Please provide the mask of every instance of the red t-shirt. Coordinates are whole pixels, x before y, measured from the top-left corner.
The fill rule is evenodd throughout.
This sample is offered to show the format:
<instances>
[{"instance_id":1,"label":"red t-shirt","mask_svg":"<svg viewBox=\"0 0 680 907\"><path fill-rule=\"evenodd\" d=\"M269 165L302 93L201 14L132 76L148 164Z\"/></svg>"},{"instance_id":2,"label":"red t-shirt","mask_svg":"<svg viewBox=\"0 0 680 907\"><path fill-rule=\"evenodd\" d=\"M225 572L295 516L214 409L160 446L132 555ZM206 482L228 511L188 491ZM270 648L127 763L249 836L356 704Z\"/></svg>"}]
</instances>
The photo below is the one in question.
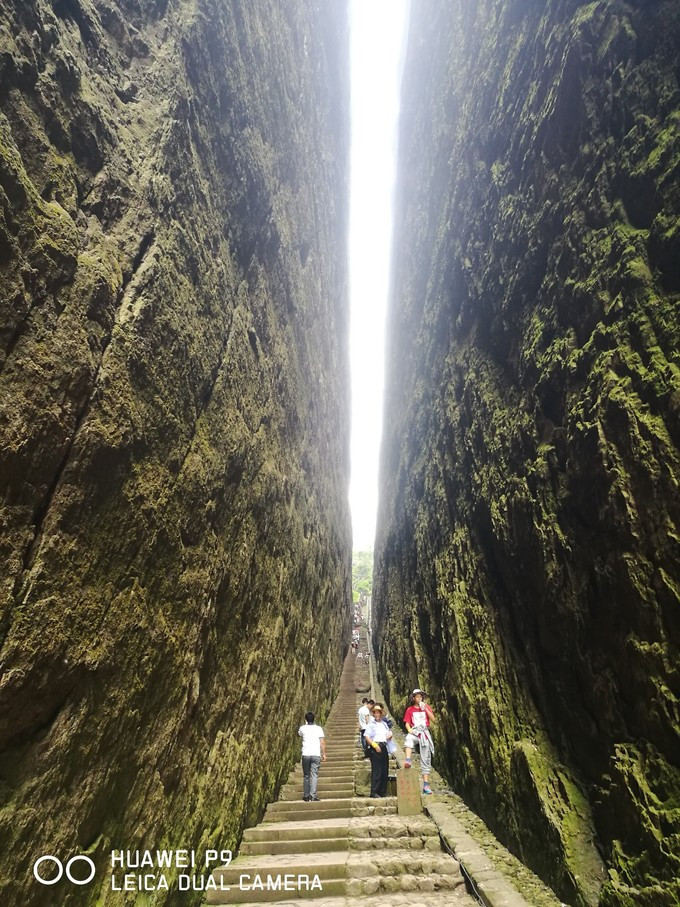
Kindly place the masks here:
<instances>
[{"instance_id":1,"label":"red t-shirt","mask_svg":"<svg viewBox=\"0 0 680 907\"><path fill-rule=\"evenodd\" d=\"M421 726L429 727L430 724L428 715L424 707L415 706L408 707L404 715L404 723L415 728Z\"/></svg>"}]
</instances>

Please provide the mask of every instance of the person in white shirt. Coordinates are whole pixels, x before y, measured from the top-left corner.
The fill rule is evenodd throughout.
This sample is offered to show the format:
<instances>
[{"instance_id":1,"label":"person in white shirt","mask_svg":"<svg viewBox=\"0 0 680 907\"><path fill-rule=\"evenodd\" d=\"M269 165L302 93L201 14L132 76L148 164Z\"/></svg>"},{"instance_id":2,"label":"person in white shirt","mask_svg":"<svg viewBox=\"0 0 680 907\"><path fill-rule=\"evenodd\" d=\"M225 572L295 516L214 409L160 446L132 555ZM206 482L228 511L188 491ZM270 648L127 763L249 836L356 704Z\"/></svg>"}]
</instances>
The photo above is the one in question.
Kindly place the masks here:
<instances>
[{"instance_id":1,"label":"person in white shirt","mask_svg":"<svg viewBox=\"0 0 680 907\"><path fill-rule=\"evenodd\" d=\"M383 719L383 709L381 704L376 703L373 708L373 720L368 724L364 735L371 760L371 798L385 797L387 792L389 761L389 753L396 750L391 730Z\"/></svg>"},{"instance_id":2,"label":"person in white shirt","mask_svg":"<svg viewBox=\"0 0 680 907\"><path fill-rule=\"evenodd\" d=\"M364 697L362 700L362 705L358 711L358 716L360 735L360 741L365 758L369 758L368 756L366 744L364 737L366 727L370 720L371 716L371 710L375 704L373 700Z\"/></svg>"},{"instance_id":3,"label":"person in white shirt","mask_svg":"<svg viewBox=\"0 0 680 907\"><path fill-rule=\"evenodd\" d=\"M326 761L325 737L323 729L314 723L315 715L310 711L305 714L306 724L301 726L298 731L298 735L302 738L303 799L305 802L318 801L317 792L318 774L321 761Z\"/></svg>"}]
</instances>

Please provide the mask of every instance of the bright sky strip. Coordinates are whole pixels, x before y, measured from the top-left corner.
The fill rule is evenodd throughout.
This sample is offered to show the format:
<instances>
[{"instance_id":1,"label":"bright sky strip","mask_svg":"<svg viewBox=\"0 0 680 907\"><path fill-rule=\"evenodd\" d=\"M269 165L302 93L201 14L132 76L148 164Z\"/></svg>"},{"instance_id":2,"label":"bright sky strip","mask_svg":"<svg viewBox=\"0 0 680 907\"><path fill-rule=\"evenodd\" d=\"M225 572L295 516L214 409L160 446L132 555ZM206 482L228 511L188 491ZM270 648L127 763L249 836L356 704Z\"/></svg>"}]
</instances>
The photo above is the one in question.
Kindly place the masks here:
<instances>
[{"instance_id":1,"label":"bright sky strip","mask_svg":"<svg viewBox=\"0 0 680 907\"><path fill-rule=\"evenodd\" d=\"M349 243L351 326L350 333L350 353L352 380L352 419L350 503L352 515L354 550L369 550L373 547L378 496L378 464L383 402L385 317L389 280L400 85L409 0L351 0L351 187Z\"/></svg>"}]
</instances>

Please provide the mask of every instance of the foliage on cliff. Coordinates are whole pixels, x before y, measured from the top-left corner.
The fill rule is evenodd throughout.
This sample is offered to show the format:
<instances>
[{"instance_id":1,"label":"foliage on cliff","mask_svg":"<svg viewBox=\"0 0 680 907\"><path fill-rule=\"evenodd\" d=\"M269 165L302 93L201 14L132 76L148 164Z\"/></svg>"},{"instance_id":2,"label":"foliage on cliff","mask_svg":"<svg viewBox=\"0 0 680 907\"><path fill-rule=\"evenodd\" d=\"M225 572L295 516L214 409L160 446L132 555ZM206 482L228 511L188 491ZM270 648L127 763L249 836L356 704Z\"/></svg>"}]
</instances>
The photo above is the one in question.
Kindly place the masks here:
<instances>
[{"instance_id":1,"label":"foliage on cliff","mask_svg":"<svg viewBox=\"0 0 680 907\"><path fill-rule=\"evenodd\" d=\"M484 0L478 3L424 1L414 4L404 82L384 445L374 601L380 669L393 709L416 682L432 693L438 715L438 757L452 783L493 829L571 904L672 905L680 901L680 672L680 451L680 5L673 3Z\"/></svg>"},{"instance_id":2,"label":"foliage on cliff","mask_svg":"<svg viewBox=\"0 0 680 907\"><path fill-rule=\"evenodd\" d=\"M354 551L352 558L352 583L353 599L357 602L362 594L371 595L372 590L373 568L373 551L361 552Z\"/></svg>"},{"instance_id":3,"label":"foliage on cliff","mask_svg":"<svg viewBox=\"0 0 680 907\"><path fill-rule=\"evenodd\" d=\"M0 595L0 902L43 905L45 891L32 881L31 864L41 854L89 853L103 869L111 847L230 847L288 772L300 715L309 705L322 714L338 680L350 619L350 531L346 500L348 467L346 259L347 86L345 9L342 3L309 6L272 0L149 0L0 0L0 548L3 560ZM49 892L55 903L110 903L107 872L85 891L62 883Z\"/></svg>"}]
</instances>

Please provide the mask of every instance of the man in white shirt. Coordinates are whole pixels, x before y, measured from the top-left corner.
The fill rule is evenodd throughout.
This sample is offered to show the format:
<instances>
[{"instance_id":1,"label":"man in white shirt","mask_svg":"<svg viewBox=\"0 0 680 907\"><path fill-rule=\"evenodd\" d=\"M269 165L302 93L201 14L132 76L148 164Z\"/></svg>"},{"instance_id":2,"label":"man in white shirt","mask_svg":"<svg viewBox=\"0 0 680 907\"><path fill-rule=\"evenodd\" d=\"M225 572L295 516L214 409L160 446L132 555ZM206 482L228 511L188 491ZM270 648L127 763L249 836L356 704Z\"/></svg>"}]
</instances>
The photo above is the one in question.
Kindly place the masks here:
<instances>
[{"instance_id":1,"label":"man in white shirt","mask_svg":"<svg viewBox=\"0 0 680 907\"><path fill-rule=\"evenodd\" d=\"M306 724L299 728L298 733L302 740L303 797L304 802L318 801L317 792L318 775L320 763L326 760L325 738L323 729L314 723L314 713L310 711L305 714Z\"/></svg>"}]
</instances>

